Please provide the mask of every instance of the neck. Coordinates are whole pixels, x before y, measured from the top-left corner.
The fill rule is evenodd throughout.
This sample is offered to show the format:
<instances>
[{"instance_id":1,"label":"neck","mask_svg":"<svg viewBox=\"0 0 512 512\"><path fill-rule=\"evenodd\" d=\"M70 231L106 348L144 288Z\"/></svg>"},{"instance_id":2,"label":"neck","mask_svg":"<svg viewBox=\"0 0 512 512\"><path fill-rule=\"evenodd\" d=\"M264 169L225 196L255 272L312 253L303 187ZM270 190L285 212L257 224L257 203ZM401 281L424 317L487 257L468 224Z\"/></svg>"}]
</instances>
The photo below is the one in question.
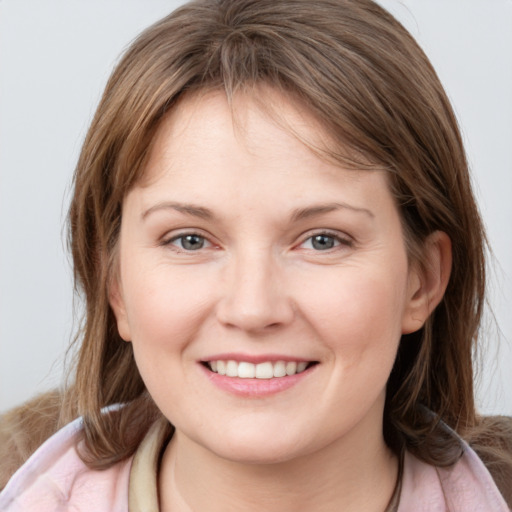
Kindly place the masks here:
<instances>
[{"instance_id":1,"label":"neck","mask_svg":"<svg viewBox=\"0 0 512 512\"><path fill-rule=\"evenodd\" d=\"M320 451L287 461L271 464L249 464L224 459L177 432L165 452L159 477L161 511L192 512L207 510L213 512L258 511L265 510L269 512L288 510L303 512L312 510L352 512L364 510L368 512L384 512L392 496L396 483L398 467L397 459L385 445L380 425L379 435L373 437L356 432L334 442Z\"/></svg>"}]
</instances>

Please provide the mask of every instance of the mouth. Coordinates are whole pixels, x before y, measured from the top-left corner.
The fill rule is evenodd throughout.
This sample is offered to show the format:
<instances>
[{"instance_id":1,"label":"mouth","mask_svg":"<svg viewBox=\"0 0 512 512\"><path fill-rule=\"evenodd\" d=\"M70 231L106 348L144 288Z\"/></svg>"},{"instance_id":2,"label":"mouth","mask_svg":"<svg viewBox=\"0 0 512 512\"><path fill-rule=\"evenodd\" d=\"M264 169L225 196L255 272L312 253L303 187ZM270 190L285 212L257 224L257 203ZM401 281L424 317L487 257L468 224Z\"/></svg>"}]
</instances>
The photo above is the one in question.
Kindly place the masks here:
<instances>
[{"instance_id":1,"label":"mouth","mask_svg":"<svg viewBox=\"0 0 512 512\"><path fill-rule=\"evenodd\" d=\"M299 374L318 364L318 361L265 361L258 363L253 363L246 361L224 360L212 360L210 361L202 361L201 364L210 371L219 375L242 379L260 379L264 380L289 377Z\"/></svg>"}]
</instances>

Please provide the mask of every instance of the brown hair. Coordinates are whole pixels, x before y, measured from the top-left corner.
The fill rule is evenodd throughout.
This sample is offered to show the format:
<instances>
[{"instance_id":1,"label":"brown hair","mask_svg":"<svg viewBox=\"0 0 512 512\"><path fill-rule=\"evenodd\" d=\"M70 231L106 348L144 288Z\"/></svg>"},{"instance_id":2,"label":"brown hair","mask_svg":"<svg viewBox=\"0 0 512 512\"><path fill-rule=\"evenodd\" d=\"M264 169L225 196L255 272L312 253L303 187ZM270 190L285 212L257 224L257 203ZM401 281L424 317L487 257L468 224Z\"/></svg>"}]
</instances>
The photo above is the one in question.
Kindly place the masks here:
<instances>
[{"instance_id":1,"label":"brown hair","mask_svg":"<svg viewBox=\"0 0 512 512\"><path fill-rule=\"evenodd\" d=\"M220 88L230 100L237 91L264 84L291 95L309 109L330 134L329 156L347 167L386 169L400 211L411 259L421 261L422 243L429 234L439 229L449 235L453 250L453 270L444 298L421 331L403 336L388 386L384 420L386 441L397 452L405 448L428 463L445 466L454 463L461 454L460 442L439 425L441 420L464 436L476 426L473 386L472 352L478 333L485 289L484 231L471 189L466 157L454 113L432 66L413 38L390 14L370 0L199 0L190 2L142 33L127 51L110 78L85 141L76 170L70 216L70 240L77 288L85 295L86 314L76 369L75 385L69 390L67 404L76 404L85 421L85 459L92 467L105 467L131 454L159 412L147 393L137 369L130 344L121 340L108 300L108 283L115 269L115 255L121 220L123 198L141 177L155 134L165 116L185 92ZM108 404L127 403L117 414L102 415L100 409Z\"/></svg>"}]
</instances>

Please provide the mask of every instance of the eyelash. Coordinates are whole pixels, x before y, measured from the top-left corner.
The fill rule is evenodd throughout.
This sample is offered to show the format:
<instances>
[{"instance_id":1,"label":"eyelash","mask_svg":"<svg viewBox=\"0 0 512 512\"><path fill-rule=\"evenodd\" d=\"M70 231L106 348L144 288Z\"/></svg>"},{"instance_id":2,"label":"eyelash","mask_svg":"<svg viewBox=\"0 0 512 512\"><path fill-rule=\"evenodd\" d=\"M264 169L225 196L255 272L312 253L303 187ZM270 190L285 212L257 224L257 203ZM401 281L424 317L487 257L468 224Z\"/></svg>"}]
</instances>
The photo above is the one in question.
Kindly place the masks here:
<instances>
[{"instance_id":1,"label":"eyelash","mask_svg":"<svg viewBox=\"0 0 512 512\"><path fill-rule=\"evenodd\" d=\"M312 233L296 246L298 249L310 240L312 247L304 248L307 250L311 250L314 252L330 252L341 246L348 247L353 247L353 240L346 236L340 236L340 234L327 231L321 231ZM163 246L173 246L177 252L184 253L189 253L198 252L203 249L212 247L214 244L208 240L206 236L196 232L186 232L174 236L168 239L163 240L161 244ZM187 237L195 237L204 243L197 249L188 249L183 246L184 242ZM332 240L333 246L321 249L315 248L313 244L315 239L322 237ZM181 239L180 245L174 244Z\"/></svg>"},{"instance_id":2,"label":"eyelash","mask_svg":"<svg viewBox=\"0 0 512 512\"><path fill-rule=\"evenodd\" d=\"M213 246L212 242L208 241L207 237L206 237L199 233L195 232L186 232L174 236L168 239L164 239L161 244L163 246L169 246L173 245L177 252L185 253L189 253L198 252L202 249L205 248L204 245L200 247L196 250L190 249L183 247L184 240L188 237L195 237L201 240L205 244L209 247ZM181 247L173 243L178 241L181 240Z\"/></svg>"},{"instance_id":3,"label":"eyelash","mask_svg":"<svg viewBox=\"0 0 512 512\"><path fill-rule=\"evenodd\" d=\"M335 246L322 249L316 249L312 247L307 248L307 250L311 250L315 252L329 252L335 250L341 246L346 247L353 247L353 240L347 236L343 236L338 233L327 231L321 231L309 234L297 247L303 246L306 242L311 241L312 246L315 238L319 237L323 237L334 240Z\"/></svg>"}]
</instances>

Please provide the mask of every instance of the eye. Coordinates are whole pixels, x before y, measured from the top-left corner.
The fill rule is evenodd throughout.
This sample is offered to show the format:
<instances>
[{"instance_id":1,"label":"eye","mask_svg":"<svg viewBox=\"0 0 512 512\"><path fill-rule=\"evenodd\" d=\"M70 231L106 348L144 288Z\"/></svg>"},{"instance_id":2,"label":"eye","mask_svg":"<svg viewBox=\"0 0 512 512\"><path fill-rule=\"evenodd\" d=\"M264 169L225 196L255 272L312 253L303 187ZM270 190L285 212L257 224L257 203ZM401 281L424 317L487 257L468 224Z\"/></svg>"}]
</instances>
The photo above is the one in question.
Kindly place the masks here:
<instances>
[{"instance_id":1,"label":"eye","mask_svg":"<svg viewBox=\"0 0 512 512\"><path fill-rule=\"evenodd\" d=\"M353 243L350 240L333 234L325 233L318 233L306 239L301 245L302 248L315 250L316 251L326 251L332 249L341 245L349 246Z\"/></svg>"},{"instance_id":2,"label":"eye","mask_svg":"<svg viewBox=\"0 0 512 512\"><path fill-rule=\"evenodd\" d=\"M189 234L182 234L171 239L165 242L165 245L172 245L183 251L197 251L212 245L208 242L206 238L198 234L194 233Z\"/></svg>"}]
</instances>

